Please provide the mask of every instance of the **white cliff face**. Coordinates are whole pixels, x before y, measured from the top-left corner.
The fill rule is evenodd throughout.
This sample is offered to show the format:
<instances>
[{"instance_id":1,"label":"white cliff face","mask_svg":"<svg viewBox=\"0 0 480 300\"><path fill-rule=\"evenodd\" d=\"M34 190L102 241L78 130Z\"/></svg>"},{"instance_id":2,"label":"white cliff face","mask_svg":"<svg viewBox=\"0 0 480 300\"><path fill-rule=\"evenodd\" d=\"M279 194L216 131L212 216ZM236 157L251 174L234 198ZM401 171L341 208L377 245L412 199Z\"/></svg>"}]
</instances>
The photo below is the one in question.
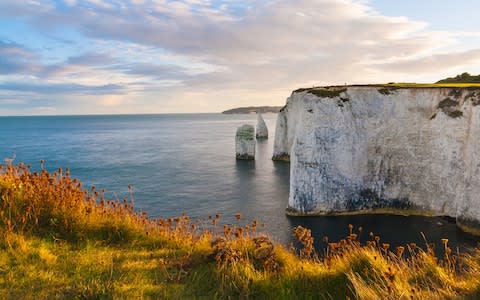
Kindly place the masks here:
<instances>
[{"instance_id":1,"label":"white cliff face","mask_svg":"<svg viewBox=\"0 0 480 300\"><path fill-rule=\"evenodd\" d=\"M258 112L257 114L257 118L256 137L258 138L268 138L268 129L262 116L260 112Z\"/></svg>"},{"instance_id":2,"label":"white cliff face","mask_svg":"<svg viewBox=\"0 0 480 300\"><path fill-rule=\"evenodd\" d=\"M237 129L236 136L236 158L243 160L254 160L255 156L255 148L256 144L255 137L255 131L253 125L242 125Z\"/></svg>"},{"instance_id":3,"label":"white cliff face","mask_svg":"<svg viewBox=\"0 0 480 300\"><path fill-rule=\"evenodd\" d=\"M451 216L456 217L459 225L466 230L480 231L480 90L447 88L409 88L399 89L375 87L345 87L326 90L313 94L307 90L293 93L278 116L274 152L274 159L290 158L291 164L290 193L288 211L292 214L330 214L379 211Z\"/></svg>"}]
</instances>

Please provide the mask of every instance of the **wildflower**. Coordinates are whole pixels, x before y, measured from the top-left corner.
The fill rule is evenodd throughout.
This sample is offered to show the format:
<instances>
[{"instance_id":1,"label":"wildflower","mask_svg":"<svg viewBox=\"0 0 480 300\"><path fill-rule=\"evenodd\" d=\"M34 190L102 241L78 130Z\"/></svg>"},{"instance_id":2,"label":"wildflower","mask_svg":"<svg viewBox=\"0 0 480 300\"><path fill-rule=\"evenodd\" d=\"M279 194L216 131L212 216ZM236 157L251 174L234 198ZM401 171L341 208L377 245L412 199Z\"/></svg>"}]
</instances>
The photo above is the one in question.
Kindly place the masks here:
<instances>
[{"instance_id":1,"label":"wildflower","mask_svg":"<svg viewBox=\"0 0 480 300\"><path fill-rule=\"evenodd\" d=\"M397 257L402 257L402 256L404 252L404 247L402 246L398 246L396 249L396 253Z\"/></svg>"},{"instance_id":2,"label":"wildflower","mask_svg":"<svg viewBox=\"0 0 480 300\"><path fill-rule=\"evenodd\" d=\"M415 251L417 247L416 243L410 243L409 245L410 249L414 251L414 249Z\"/></svg>"}]
</instances>

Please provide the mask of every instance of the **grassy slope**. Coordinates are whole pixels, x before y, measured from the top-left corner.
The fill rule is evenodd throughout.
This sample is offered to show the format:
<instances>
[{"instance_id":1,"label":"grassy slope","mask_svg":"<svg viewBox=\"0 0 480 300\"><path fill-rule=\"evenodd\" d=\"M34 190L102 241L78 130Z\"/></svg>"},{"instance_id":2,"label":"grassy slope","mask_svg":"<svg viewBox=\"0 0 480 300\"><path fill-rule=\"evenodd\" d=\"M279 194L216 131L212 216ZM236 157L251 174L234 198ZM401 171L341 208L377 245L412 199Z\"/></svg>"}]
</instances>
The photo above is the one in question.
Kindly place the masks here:
<instances>
[{"instance_id":1,"label":"grassy slope","mask_svg":"<svg viewBox=\"0 0 480 300\"><path fill-rule=\"evenodd\" d=\"M433 256L430 248L425 251L412 244L403 248L391 249L374 235L367 245L357 243L357 233L350 227L350 236L337 243L328 243L328 254L320 260L312 250L313 240L308 229L296 228L295 235L304 246L300 252L287 249L256 233L257 222L244 226L220 226L221 215L195 222L186 217L154 220L135 212L129 202L110 202L102 198L102 192L82 190L81 184L62 172L31 174L26 167L19 166L0 171L0 299L105 298L129 299L136 298L172 299L343 299L347 297L365 299L432 299L480 296L480 252L460 257L453 255L445 242L445 256L440 260ZM211 233L216 227L218 234Z\"/></svg>"},{"instance_id":2,"label":"grassy slope","mask_svg":"<svg viewBox=\"0 0 480 300\"><path fill-rule=\"evenodd\" d=\"M432 84L426 83L394 83L390 84L384 84L379 86L387 87L391 87L410 88L457 88L476 87L480 87L480 83L436 83Z\"/></svg>"}]
</instances>

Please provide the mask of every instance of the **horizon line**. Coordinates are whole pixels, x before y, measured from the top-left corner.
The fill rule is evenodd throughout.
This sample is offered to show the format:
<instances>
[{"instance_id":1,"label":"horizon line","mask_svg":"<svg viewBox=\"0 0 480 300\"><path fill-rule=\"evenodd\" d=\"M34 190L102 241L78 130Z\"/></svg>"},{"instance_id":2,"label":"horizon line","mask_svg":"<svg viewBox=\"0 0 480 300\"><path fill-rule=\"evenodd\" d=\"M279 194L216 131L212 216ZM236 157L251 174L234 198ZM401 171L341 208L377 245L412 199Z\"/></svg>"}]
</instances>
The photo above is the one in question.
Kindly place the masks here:
<instances>
[{"instance_id":1,"label":"horizon line","mask_svg":"<svg viewBox=\"0 0 480 300\"><path fill-rule=\"evenodd\" d=\"M23 115L0 115L0 118L7 117L68 117L89 116L117 116L140 115L176 115L199 114L220 114L223 112L187 112L183 113L179 112L180 113L171 112L173 113L98 113L76 114L45 114Z\"/></svg>"}]
</instances>

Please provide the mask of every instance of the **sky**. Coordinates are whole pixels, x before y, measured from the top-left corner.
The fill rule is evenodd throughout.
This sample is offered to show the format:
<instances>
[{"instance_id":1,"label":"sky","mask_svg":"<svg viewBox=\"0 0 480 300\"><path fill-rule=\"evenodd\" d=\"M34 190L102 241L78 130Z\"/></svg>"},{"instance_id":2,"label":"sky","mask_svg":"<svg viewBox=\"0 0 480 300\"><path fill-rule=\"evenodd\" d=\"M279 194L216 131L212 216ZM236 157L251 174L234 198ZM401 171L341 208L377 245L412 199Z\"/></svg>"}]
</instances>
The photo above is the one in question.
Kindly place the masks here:
<instances>
[{"instance_id":1,"label":"sky","mask_svg":"<svg viewBox=\"0 0 480 300\"><path fill-rule=\"evenodd\" d=\"M480 75L480 0L404 0L400 1L380 0L121 0L0 0L0 115L43 115L219 112L233 107L256 105L284 105L292 90L302 87L337 84L403 82L432 82L464 72Z\"/></svg>"}]
</instances>

